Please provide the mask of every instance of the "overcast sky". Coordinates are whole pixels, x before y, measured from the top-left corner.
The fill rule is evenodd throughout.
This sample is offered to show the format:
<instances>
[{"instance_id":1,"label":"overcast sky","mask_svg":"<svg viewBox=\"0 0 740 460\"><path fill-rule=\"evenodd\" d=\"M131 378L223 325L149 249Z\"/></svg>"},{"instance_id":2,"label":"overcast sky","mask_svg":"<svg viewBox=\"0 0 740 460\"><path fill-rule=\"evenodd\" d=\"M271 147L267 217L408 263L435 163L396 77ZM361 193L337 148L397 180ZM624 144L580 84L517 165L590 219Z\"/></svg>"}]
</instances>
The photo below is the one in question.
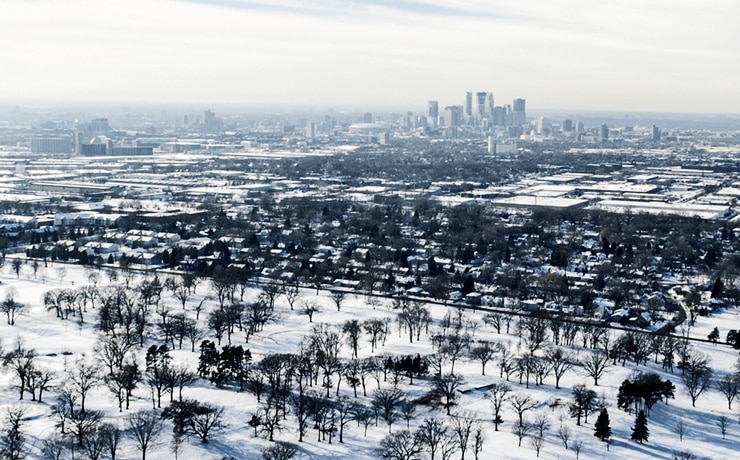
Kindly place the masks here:
<instances>
[{"instance_id":1,"label":"overcast sky","mask_svg":"<svg viewBox=\"0 0 740 460\"><path fill-rule=\"evenodd\" d=\"M1 0L0 5L0 99L6 102L45 101L140 103L259 104L278 103L362 106L422 106L432 98L444 105L462 105L465 91L492 91L497 105L510 103L514 97L526 97L528 108L740 113L740 2L736 0L154 0Z\"/></svg>"}]
</instances>

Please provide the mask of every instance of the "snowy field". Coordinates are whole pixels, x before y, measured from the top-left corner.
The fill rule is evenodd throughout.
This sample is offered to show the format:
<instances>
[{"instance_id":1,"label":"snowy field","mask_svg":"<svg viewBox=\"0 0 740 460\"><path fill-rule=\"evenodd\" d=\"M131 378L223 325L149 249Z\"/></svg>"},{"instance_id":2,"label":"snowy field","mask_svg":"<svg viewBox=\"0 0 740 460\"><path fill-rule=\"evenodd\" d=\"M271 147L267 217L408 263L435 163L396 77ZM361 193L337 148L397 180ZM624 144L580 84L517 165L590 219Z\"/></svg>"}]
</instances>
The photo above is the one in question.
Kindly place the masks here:
<instances>
[{"instance_id":1,"label":"snowy field","mask_svg":"<svg viewBox=\"0 0 740 460\"><path fill-rule=\"evenodd\" d=\"M539 402L536 408L526 414L528 418L547 413L550 423L539 457L545 459L576 458L575 451L564 447L556 432L562 423L572 431L570 446L579 439L582 443L580 458L672 459L675 451L690 450L697 458L736 459L740 445L739 411L727 409L727 400L713 387L701 396L693 408L680 378L680 370L675 369L673 374L664 372L650 357L647 366L613 366L596 388L592 379L578 370L565 374L557 391L551 374L540 387L532 383L526 390L513 375L510 382L513 394L526 393ZM88 283L89 270L77 265L43 265L35 276L26 264L18 278L7 262L0 273L0 299L4 299L9 289L27 307L12 326L0 321L0 336L6 352L18 339L38 353L37 365L56 370L58 377L84 355L92 360L97 336L95 310L87 310L84 325L72 318L62 321L44 307L42 296L47 289L81 287ZM410 343L406 334L399 335L396 314L388 300L368 304L366 296L349 294L339 312L325 290L318 297L313 289L300 289L301 300L315 300L321 307L310 324L307 316L297 310L291 311L284 296L279 296L275 307L281 319L266 325L263 331L252 336L247 345L241 332L233 336L233 343L250 349L255 363L268 353L296 353L302 339L317 324L339 325L348 319L391 318L391 332L385 345L375 353L424 355L432 352L429 336L423 333L419 342ZM208 445L189 437L178 459L259 459L262 449L272 444L262 437L254 438L253 430L247 423L258 407L256 397L248 392L237 392L233 388L219 389L202 378L184 390L185 397L216 404L225 407L223 431L215 433ZM658 402L648 417L650 436L648 442L640 444L629 439L635 416L615 407L618 386L636 370L654 372L676 384L676 397L667 403ZM526 438L518 448L518 439L511 431L517 417L508 404L504 404L501 431L494 431L491 406L483 391L473 390L461 395L452 411L470 411L480 420L485 440L479 459L532 459L537 455ZM375 450L389 431L382 419L377 426L371 425L365 437L362 428L352 421L346 428L343 442L318 442L316 431L310 428L295 458L318 460L339 458L356 459L379 458ZM57 432L51 410L58 390L53 389L44 394L44 402L19 401L13 373L6 369L0 376L0 400L4 409L22 404L26 410L23 429L27 435L28 458L42 458L41 441ZM609 448L593 436L595 412L579 427L567 412L567 403L571 398L571 387L583 383L607 400L613 435ZM123 418L131 412L152 409L149 388L142 384L135 391L130 410L119 413L113 394L103 384L92 390L86 405L105 412L105 420L124 426ZM487 376L482 376L480 363L464 358L455 365L455 373L464 376L466 390L502 382L495 359L486 366ZM730 328L740 329L740 314L733 310L717 316L700 317L691 331L692 336L703 338L717 325L723 339ZM739 353L724 345L696 344L696 349L710 355L716 377L732 370ZM515 352L520 341L513 335L497 334L493 328L484 324L480 313L470 312L465 316L479 324L474 339L508 343ZM172 425L166 421L164 429L147 455L148 459L172 459L171 442ZM193 307L211 293L208 281L204 279L187 301L186 310L194 317ZM175 362L186 362L195 370L198 364L198 347L192 354L188 345L171 353ZM449 419L443 408L435 409L419 406L411 430L426 418ZM289 415L276 439L297 444L295 416ZM415 379L413 387L404 378L399 386L414 399L429 391L429 382ZM142 458L132 439L123 438L118 458L125 460ZM428 304L433 320L432 331L451 308ZM180 303L165 289L161 299L174 312L181 311ZM370 342L365 335L360 341L359 358L371 355ZM209 310L217 306L215 299L208 299L200 318L202 326ZM724 440L718 424L720 415L730 420ZM142 368L147 346L160 343L150 340L137 353ZM680 442L675 426L680 419L687 427ZM368 404L377 384L371 379L367 397L358 396ZM253 287L246 294L245 301L254 300L260 291ZM353 398L352 388L343 384L339 392ZM97 286L102 288L110 279L102 272ZM402 419L393 426L394 431L404 429L406 424ZM350 360L350 346L343 346L342 356ZM586 352L577 346L571 352L581 356ZM465 458L474 458L471 446ZM157 335L153 327L149 337ZM425 452L418 458L430 458ZM460 458L459 451L450 458ZM78 452L76 458L86 458Z\"/></svg>"}]
</instances>

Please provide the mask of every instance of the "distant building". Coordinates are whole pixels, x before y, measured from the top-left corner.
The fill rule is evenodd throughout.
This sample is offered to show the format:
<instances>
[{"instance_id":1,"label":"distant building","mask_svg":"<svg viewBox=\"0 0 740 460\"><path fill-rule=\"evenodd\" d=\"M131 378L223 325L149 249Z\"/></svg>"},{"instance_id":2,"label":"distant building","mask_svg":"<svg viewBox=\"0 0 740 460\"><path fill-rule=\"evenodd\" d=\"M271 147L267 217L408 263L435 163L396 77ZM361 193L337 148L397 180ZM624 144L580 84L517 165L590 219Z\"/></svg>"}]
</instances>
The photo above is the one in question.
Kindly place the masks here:
<instances>
[{"instance_id":1,"label":"distant building","mask_svg":"<svg viewBox=\"0 0 740 460\"><path fill-rule=\"evenodd\" d=\"M652 140L657 142L661 140L661 130L658 126L654 125L652 125Z\"/></svg>"},{"instance_id":2,"label":"distant building","mask_svg":"<svg viewBox=\"0 0 740 460\"><path fill-rule=\"evenodd\" d=\"M307 139L315 139L316 135L316 124L313 122L309 121L306 125L306 130L305 135Z\"/></svg>"},{"instance_id":3,"label":"distant building","mask_svg":"<svg viewBox=\"0 0 740 460\"><path fill-rule=\"evenodd\" d=\"M463 113L464 111L462 106L449 106L445 108L444 116L445 126L450 127L460 127L463 117Z\"/></svg>"},{"instance_id":4,"label":"distant building","mask_svg":"<svg viewBox=\"0 0 740 460\"><path fill-rule=\"evenodd\" d=\"M609 128L607 124L602 124L600 128L600 139L603 140L608 140L609 138Z\"/></svg>"},{"instance_id":5,"label":"distant building","mask_svg":"<svg viewBox=\"0 0 740 460\"><path fill-rule=\"evenodd\" d=\"M31 140L31 152L34 153L50 154L55 153L72 153L74 146L72 139L68 138L35 138Z\"/></svg>"},{"instance_id":6,"label":"distant building","mask_svg":"<svg viewBox=\"0 0 740 460\"><path fill-rule=\"evenodd\" d=\"M85 149L87 153L83 153L83 144L93 144L100 143L95 139L100 139L101 136L108 135L111 130L107 118L97 118L88 123L81 123L76 128L74 136L74 152L79 154L88 155L100 155L100 153L89 153L92 149L88 148ZM93 148L93 150L98 151L99 147ZM88 140L93 139L93 141Z\"/></svg>"},{"instance_id":7,"label":"distant building","mask_svg":"<svg viewBox=\"0 0 740 460\"><path fill-rule=\"evenodd\" d=\"M548 135L551 131L551 122L549 118L545 117L539 117L535 122L535 130L538 135Z\"/></svg>"},{"instance_id":8,"label":"distant building","mask_svg":"<svg viewBox=\"0 0 740 460\"><path fill-rule=\"evenodd\" d=\"M565 132L572 132L574 128L573 120L567 119L563 121L562 127L562 131Z\"/></svg>"},{"instance_id":9,"label":"distant building","mask_svg":"<svg viewBox=\"0 0 740 460\"><path fill-rule=\"evenodd\" d=\"M526 124L526 103L525 99L518 98L513 101L513 114L512 126L520 126Z\"/></svg>"},{"instance_id":10,"label":"distant building","mask_svg":"<svg viewBox=\"0 0 740 460\"><path fill-rule=\"evenodd\" d=\"M222 129L222 124L221 120L217 118L215 113L210 110L204 110L204 116L202 130L205 133L219 133Z\"/></svg>"},{"instance_id":11,"label":"distant building","mask_svg":"<svg viewBox=\"0 0 740 460\"><path fill-rule=\"evenodd\" d=\"M502 106L494 107L493 116L493 126L507 126L510 124L511 120L508 114L506 107Z\"/></svg>"},{"instance_id":12,"label":"distant building","mask_svg":"<svg viewBox=\"0 0 740 460\"><path fill-rule=\"evenodd\" d=\"M438 101L429 101L428 104L428 109L427 114L429 118L434 119L438 118L439 116L439 106Z\"/></svg>"},{"instance_id":13,"label":"distant building","mask_svg":"<svg viewBox=\"0 0 740 460\"><path fill-rule=\"evenodd\" d=\"M483 119L488 119L489 121L493 121L494 109L494 101L493 94L489 92L476 92L476 114L478 118Z\"/></svg>"},{"instance_id":14,"label":"distant building","mask_svg":"<svg viewBox=\"0 0 740 460\"><path fill-rule=\"evenodd\" d=\"M109 154L117 156L132 156L153 155L153 147L124 146L111 147Z\"/></svg>"},{"instance_id":15,"label":"distant building","mask_svg":"<svg viewBox=\"0 0 740 460\"><path fill-rule=\"evenodd\" d=\"M102 156L107 155L107 151L108 151L106 143L84 143L79 145L79 149L78 154L85 156Z\"/></svg>"},{"instance_id":16,"label":"distant building","mask_svg":"<svg viewBox=\"0 0 740 460\"><path fill-rule=\"evenodd\" d=\"M476 92L476 115L480 118L484 118L486 111L486 101L488 93L484 92Z\"/></svg>"},{"instance_id":17,"label":"distant building","mask_svg":"<svg viewBox=\"0 0 740 460\"><path fill-rule=\"evenodd\" d=\"M473 96L472 92L466 92L464 108L464 114L466 118L471 118L473 115Z\"/></svg>"},{"instance_id":18,"label":"distant building","mask_svg":"<svg viewBox=\"0 0 740 460\"><path fill-rule=\"evenodd\" d=\"M373 118L372 113L364 113L363 116L363 123L371 123L373 122Z\"/></svg>"}]
</instances>

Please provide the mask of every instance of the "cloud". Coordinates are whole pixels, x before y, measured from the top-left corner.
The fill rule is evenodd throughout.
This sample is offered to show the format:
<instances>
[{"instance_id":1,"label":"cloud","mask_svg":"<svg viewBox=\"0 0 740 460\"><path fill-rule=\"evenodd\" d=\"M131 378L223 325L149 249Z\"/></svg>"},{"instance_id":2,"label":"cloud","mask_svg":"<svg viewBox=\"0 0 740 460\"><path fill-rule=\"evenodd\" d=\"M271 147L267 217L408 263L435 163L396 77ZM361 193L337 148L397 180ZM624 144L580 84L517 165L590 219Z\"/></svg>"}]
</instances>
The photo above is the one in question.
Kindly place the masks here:
<instances>
[{"instance_id":1,"label":"cloud","mask_svg":"<svg viewBox=\"0 0 740 460\"><path fill-rule=\"evenodd\" d=\"M582 108L682 108L690 94L693 98L691 110L740 111L740 96L732 88L740 66L739 33L732 21L739 9L732 1L710 0L699 5L687 0L636 1L532 0L526 2L455 0L316 0L308 3L289 0L129 0L125 2L90 0L40 0L35 2L8 0L0 17L0 52L3 74L0 98L15 100L34 98L85 100L268 103L423 105L427 99L438 99L443 104L460 104L465 91L492 90L497 101L506 102L516 97L527 97L529 106Z\"/></svg>"}]
</instances>

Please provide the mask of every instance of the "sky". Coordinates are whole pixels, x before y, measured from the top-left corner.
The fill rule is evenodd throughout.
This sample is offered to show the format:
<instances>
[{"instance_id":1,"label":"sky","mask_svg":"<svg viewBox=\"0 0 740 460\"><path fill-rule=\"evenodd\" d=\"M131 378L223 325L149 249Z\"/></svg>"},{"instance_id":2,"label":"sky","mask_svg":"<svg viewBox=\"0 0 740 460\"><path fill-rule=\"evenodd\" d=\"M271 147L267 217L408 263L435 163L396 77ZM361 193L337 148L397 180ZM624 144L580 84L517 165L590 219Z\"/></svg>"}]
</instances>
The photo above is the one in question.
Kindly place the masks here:
<instances>
[{"instance_id":1,"label":"sky","mask_svg":"<svg viewBox=\"0 0 740 460\"><path fill-rule=\"evenodd\" d=\"M429 100L438 100L441 106L463 104L465 91L492 91L496 105L509 104L516 97L526 98L528 108L668 112L740 113L740 1L731 0L261 0L4 0L0 2L0 102L108 103L267 104L421 107Z\"/></svg>"}]
</instances>

